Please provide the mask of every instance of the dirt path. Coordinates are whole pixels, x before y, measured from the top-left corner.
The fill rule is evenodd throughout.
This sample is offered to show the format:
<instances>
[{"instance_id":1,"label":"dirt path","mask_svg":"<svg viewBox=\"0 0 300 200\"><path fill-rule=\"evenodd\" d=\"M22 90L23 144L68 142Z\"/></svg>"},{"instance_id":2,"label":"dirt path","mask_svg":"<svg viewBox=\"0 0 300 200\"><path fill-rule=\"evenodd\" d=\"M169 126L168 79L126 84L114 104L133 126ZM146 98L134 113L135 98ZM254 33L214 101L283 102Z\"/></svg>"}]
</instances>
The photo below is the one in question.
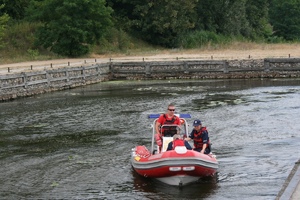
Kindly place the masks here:
<instances>
[{"instance_id":1,"label":"dirt path","mask_svg":"<svg viewBox=\"0 0 300 200\"><path fill-rule=\"evenodd\" d=\"M239 59L245 59L282 58L300 58L300 44L277 44L273 45L237 44L228 49L222 50L187 50L183 51L177 50L161 51L158 53L149 53L142 56L106 55L93 55L92 58L69 59L65 59L41 61L35 61L0 65L0 75L24 72L35 70L53 69L55 68L68 67L81 66L85 64L98 63L105 63L110 61L114 62L155 61L163 61L195 59L208 60L212 59L217 60L221 60L228 59L226 60Z\"/></svg>"}]
</instances>

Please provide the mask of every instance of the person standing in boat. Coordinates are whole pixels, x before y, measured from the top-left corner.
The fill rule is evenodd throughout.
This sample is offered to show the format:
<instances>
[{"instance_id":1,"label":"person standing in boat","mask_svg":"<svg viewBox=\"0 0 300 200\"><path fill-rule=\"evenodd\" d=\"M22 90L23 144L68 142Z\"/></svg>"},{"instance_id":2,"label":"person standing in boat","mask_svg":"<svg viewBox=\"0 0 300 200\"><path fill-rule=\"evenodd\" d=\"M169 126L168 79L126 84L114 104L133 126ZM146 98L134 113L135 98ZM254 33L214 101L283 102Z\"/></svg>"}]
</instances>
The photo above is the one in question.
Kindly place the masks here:
<instances>
[{"instance_id":1,"label":"person standing in boat","mask_svg":"<svg viewBox=\"0 0 300 200\"><path fill-rule=\"evenodd\" d=\"M175 115L175 105L171 103L171 104L168 105L167 112L164 114L160 115L160 116L157 120L155 126L156 133L155 138L158 146L162 146L162 142L161 137L164 136L171 136L171 137L178 132L178 128L180 128L181 123L179 117ZM176 126L162 126L165 125L172 125L172 124Z\"/></svg>"},{"instance_id":2,"label":"person standing in boat","mask_svg":"<svg viewBox=\"0 0 300 200\"><path fill-rule=\"evenodd\" d=\"M188 142L188 141L182 139L182 138L179 134L175 134L173 137L173 141L169 142L167 149L167 151L172 150L174 150L176 146L185 146L188 150L192 150L192 148Z\"/></svg>"},{"instance_id":3,"label":"person standing in boat","mask_svg":"<svg viewBox=\"0 0 300 200\"><path fill-rule=\"evenodd\" d=\"M187 141L193 140L194 144L194 150L204 154L209 154L211 151L210 147L210 143L208 135L208 131L207 131L206 127L204 127L199 119L195 119L193 123L194 128L187 138L184 139Z\"/></svg>"}]
</instances>

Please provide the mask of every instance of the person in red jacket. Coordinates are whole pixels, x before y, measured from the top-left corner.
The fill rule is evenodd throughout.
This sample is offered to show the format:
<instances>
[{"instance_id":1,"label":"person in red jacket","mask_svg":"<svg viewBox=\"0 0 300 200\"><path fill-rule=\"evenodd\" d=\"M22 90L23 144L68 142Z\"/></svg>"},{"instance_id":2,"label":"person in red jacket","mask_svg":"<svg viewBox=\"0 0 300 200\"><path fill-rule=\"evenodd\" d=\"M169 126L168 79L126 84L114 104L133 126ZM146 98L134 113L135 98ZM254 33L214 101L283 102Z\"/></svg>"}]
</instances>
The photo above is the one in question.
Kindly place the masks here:
<instances>
[{"instance_id":1,"label":"person in red jacket","mask_svg":"<svg viewBox=\"0 0 300 200\"><path fill-rule=\"evenodd\" d=\"M210 143L208 135L208 131L207 131L206 127L203 127L201 122L198 118L197 120L194 120L193 124L194 128L187 138L184 139L187 141L189 141L193 139L194 143L194 150L204 154L208 154L211 152L210 147Z\"/></svg>"},{"instance_id":2,"label":"person in red jacket","mask_svg":"<svg viewBox=\"0 0 300 200\"><path fill-rule=\"evenodd\" d=\"M172 136L177 133L178 129L177 131L176 127L167 127L167 126L162 128L162 130L161 131L161 127L162 125L171 124L177 125L180 127L181 124L180 119L179 117L175 115L175 108L174 104L169 104L166 113L161 115L160 116L156 122L155 129L157 134L161 134L162 131L162 137L163 136L165 136L165 134L170 134L170 136Z\"/></svg>"},{"instance_id":3,"label":"person in red jacket","mask_svg":"<svg viewBox=\"0 0 300 200\"><path fill-rule=\"evenodd\" d=\"M192 147L190 145L187 141L182 139L182 138L179 134L175 134L173 137L173 141L169 142L167 149L167 151L172 150L174 150L176 146L185 146L188 150L192 150Z\"/></svg>"},{"instance_id":4,"label":"person in red jacket","mask_svg":"<svg viewBox=\"0 0 300 200\"><path fill-rule=\"evenodd\" d=\"M178 128L180 128L181 123L179 117L175 115L175 107L172 103L168 105L167 112L164 114L160 115L160 116L157 120L155 126L155 132L156 130L155 138L157 145L161 147L162 145L162 139L160 139L164 136L168 136L172 137L173 135L178 133ZM164 125L175 125L173 126L162 126Z\"/></svg>"}]
</instances>

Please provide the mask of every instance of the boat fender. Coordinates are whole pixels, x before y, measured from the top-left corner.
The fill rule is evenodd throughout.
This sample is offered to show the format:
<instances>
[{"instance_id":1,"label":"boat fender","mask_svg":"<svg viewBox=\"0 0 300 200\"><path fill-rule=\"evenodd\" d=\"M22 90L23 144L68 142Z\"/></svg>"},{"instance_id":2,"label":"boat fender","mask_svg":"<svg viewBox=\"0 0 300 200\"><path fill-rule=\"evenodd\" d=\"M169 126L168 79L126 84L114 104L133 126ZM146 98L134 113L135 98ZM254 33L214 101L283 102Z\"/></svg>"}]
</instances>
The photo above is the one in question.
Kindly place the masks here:
<instances>
[{"instance_id":1,"label":"boat fender","mask_svg":"<svg viewBox=\"0 0 300 200\"><path fill-rule=\"evenodd\" d=\"M155 139L158 146L162 146L162 140L160 134L155 134Z\"/></svg>"}]
</instances>

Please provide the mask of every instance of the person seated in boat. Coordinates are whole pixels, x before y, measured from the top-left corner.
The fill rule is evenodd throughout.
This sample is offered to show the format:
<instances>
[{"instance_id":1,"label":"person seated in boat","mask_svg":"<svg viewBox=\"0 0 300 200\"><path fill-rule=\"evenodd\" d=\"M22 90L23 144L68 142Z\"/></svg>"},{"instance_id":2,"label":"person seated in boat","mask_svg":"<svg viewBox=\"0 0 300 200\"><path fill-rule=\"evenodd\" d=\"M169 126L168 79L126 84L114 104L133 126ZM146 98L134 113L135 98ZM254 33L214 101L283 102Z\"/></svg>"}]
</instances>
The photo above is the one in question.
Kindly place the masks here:
<instances>
[{"instance_id":1,"label":"person seated in boat","mask_svg":"<svg viewBox=\"0 0 300 200\"><path fill-rule=\"evenodd\" d=\"M209 138L207 129L204 127L199 119L195 119L193 123L194 128L185 140L188 141L193 140L194 144L194 150L204 154L209 154L211 151Z\"/></svg>"},{"instance_id":2,"label":"person seated in boat","mask_svg":"<svg viewBox=\"0 0 300 200\"><path fill-rule=\"evenodd\" d=\"M161 143L161 139L159 143L159 138L166 136L172 137L173 135L178 133L178 129L180 128L181 122L179 117L175 115L175 105L171 103L171 104L168 105L167 112L164 114L160 115L160 116L156 121L155 127L156 135L155 137L157 138L156 140L158 144L158 146L161 146L162 142Z\"/></svg>"},{"instance_id":3,"label":"person seated in boat","mask_svg":"<svg viewBox=\"0 0 300 200\"><path fill-rule=\"evenodd\" d=\"M173 141L169 142L167 149L167 151L172 150L174 150L176 146L185 146L188 150L192 150L192 148L188 142L189 141L183 140L183 139L179 134L175 134L173 137Z\"/></svg>"}]
</instances>

